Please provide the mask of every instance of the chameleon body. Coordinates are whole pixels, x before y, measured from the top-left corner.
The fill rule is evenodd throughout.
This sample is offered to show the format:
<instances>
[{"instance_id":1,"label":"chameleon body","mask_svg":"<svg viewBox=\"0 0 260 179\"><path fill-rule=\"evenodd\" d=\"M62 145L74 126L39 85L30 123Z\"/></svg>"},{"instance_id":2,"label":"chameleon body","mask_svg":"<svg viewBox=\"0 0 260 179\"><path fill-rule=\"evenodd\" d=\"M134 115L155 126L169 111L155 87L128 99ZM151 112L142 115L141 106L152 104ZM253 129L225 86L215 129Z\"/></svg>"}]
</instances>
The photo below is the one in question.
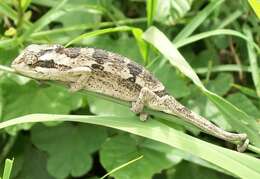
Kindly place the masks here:
<instances>
[{"instance_id":1,"label":"chameleon body","mask_svg":"<svg viewBox=\"0 0 260 179\"><path fill-rule=\"evenodd\" d=\"M141 119L146 119L147 115L142 112L144 106L173 115L178 116L190 123L198 127L205 132L224 140L237 143L237 149L241 152L245 150L249 142L246 134L238 134L225 131L201 116L191 111L181 104L173 97L168 94L163 84L153 76L150 72L140 65L123 56L100 49L92 48L65 48L60 45L33 45L28 46L12 63L12 67L19 73L32 78L40 80L50 80L62 82L70 86L71 91L77 91L83 89L100 93L122 100L127 101L132 103L131 110L136 113L140 113Z\"/></svg>"}]
</instances>

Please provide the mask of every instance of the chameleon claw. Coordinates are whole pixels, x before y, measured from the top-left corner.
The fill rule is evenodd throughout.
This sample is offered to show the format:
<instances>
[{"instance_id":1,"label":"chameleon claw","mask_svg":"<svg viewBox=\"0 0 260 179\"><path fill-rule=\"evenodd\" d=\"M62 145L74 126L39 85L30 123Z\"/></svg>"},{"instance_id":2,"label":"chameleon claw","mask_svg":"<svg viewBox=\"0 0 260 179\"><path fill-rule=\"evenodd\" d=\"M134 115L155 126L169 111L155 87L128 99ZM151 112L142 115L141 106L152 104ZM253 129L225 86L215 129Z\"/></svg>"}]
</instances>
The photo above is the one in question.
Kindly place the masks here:
<instances>
[{"instance_id":1,"label":"chameleon claw","mask_svg":"<svg viewBox=\"0 0 260 179\"><path fill-rule=\"evenodd\" d=\"M242 143L237 145L237 151L240 152L244 152L247 148L249 144L249 139L247 139Z\"/></svg>"},{"instance_id":2,"label":"chameleon claw","mask_svg":"<svg viewBox=\"0 0 260 179\"><path fill-rule=\"evenodd\" d=\"M149 115L148 113L142 112L141 111L139 118L140 116L140 121L146 121L148 119Z\"/></svg>"}]
</instances>

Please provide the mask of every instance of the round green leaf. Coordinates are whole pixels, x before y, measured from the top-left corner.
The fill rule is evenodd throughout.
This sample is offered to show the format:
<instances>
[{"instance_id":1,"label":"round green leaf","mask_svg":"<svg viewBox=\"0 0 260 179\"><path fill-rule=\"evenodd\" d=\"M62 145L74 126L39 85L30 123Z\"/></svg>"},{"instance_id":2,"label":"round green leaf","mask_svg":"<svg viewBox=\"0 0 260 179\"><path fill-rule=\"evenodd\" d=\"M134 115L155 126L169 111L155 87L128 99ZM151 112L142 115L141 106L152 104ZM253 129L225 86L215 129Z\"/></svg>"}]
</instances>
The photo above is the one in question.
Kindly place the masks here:
<instances>
[{"instance_id":1,"label":"round green leaf","mask_svg":"<svg viewBox=\"0 0 260 179\"><path fill-rule=\"evenodd\" d=\"M58 178L64 178L70 175L75 176L80 176L89 171L92 165L91 153L97 151L106 138L106 133L104 129L97 127L88 125L68 124L63 124L53 127L47 127L42 125L38 125L32 128L32 140L35 145L40 149L46 151L49 155L47 163L47 169L50 174Z\"/></svg>"},{"instance_id":2,"label":"round green leaf","mask_svg":"<svg viewBox=\"0 0 260 179\"><path fill-rule=\"evenodd\" d=\"M134 159L138 157L143 156L143 158L111 174L116 178L119 179L133 178L138 179L144 179L151 178L154 174L159 172L163 169L169 168L171 166L172 162L166 158L165 154L152 149L143 147L140 145L142 141L137 141L127 135L120 135L115 137L114 137L107 141L102 147L100 151L102 165L109 171Z\"/></svg>"}]
</instances>

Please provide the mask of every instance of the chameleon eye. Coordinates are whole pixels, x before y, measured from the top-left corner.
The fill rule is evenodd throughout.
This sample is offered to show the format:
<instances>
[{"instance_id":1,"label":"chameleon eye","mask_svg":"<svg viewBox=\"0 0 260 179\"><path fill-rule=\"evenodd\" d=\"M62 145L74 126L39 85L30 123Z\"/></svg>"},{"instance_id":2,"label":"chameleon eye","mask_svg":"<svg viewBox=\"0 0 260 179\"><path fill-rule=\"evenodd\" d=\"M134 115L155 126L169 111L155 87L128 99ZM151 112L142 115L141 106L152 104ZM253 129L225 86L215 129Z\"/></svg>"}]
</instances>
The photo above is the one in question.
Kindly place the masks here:
<instances>
[{"instance_id":1,"label":"chameleon eye","mask_svg":"<svg viewBox=\"0 0 260 179\"><path fill-rule=\"evenodd\" d=\"M34 54L28 53L29 54L25 54L25 59L26 59L25 63L28 65L32 65L36 63L38 61L38 57Z\"/></svg>"}]
</instances>

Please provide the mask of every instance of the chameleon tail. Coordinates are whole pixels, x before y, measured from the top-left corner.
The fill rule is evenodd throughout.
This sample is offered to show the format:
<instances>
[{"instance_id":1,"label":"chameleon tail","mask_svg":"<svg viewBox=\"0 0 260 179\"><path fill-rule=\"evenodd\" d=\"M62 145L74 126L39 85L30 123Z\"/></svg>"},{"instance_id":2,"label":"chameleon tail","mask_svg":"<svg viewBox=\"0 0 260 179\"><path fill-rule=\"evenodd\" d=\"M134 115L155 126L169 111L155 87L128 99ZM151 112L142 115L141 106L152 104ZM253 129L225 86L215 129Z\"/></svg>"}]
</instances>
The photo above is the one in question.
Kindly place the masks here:
<instances>
[{"instance_id":1,"label":"chameleon tail","mask_svg":"<svg viewBox=\"0 0 260 179\"><path fill-rule=\"evenodd\" d=\"M185 107L172 97L170 97L170 102L166 103L168 106L164 112L180 117L186 121L192 124L193 124L205 132L218 138L231 142L238 142L237 149L239 152L243 152L247 147L249 141L247 138L247 134L243 133L238 133L240 134L228 132L219 127L212 123L208 120L192 111Z\"/></svg>"}]
</instances>

